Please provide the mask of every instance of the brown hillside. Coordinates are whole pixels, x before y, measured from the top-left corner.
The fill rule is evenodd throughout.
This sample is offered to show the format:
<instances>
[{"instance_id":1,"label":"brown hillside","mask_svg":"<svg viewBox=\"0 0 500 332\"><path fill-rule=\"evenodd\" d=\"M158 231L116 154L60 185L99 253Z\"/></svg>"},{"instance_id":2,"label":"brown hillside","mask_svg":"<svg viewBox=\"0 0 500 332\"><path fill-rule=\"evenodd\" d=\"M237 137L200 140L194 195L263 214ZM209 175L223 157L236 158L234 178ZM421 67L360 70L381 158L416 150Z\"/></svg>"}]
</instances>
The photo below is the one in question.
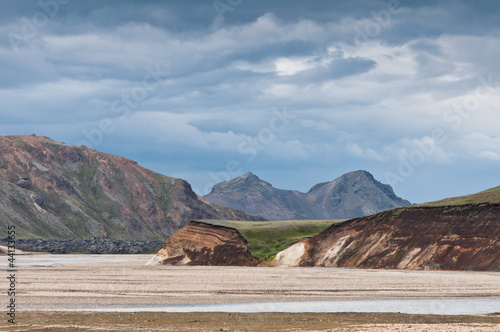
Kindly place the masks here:
<instances>
[{"instance_id":1,"label":"brown hillside","mask_svg":"<svg viewBox=\"0 0 500 332\"><path fill-rule=\"evenodd\" d=\"M278 254L271 265L278 266L324 266L358 268L438 269L457 270L500 271L500 204L484 204L438 207L414 207L395 209L371 216L354 219L340 224L336 224L316 236L300 242Z\"/></svg>"},{"instance_id":2,"label":"brown hillside","mask_svg":"<svg viewBox=\"0 0 500 332\"><path fill-rule=\"evenodd\" d=\"M46 137L20 135L22 136L0 136L0 226L15 225L18 237L68 238L82 238L97 237L117 239L134 239L141 240L162 239L174 233L192 219L210 219L251 220L260 219L240 211L211 204L193 192L190 185L184 180L161 175L140 166L134 161L121 157L104 153L82 146L72 146L53 141Z\"/></svg>"}]
</instances>

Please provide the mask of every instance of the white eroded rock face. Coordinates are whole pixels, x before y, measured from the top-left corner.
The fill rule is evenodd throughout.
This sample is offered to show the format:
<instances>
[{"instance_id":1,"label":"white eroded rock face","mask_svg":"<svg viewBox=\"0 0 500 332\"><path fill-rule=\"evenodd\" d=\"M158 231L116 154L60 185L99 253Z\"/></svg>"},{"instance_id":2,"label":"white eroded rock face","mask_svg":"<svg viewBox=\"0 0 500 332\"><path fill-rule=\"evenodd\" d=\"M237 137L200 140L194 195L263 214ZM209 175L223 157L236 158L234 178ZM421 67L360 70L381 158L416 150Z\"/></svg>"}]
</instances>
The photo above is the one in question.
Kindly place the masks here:
<instances>
[{"instance_id":1,"label":"white eroded rock face","mask_svg":"<svg viewBox=\"0 0 500 332\"><path fill-rule=\"evenodd\" d=\"M162 265L162 263L167 257L168 259L168 255L164 249L163 248L159 250L158 253L149 260L148 261L145 265L148 266L155 266Z\"/></svg>"},{"instance_id":2,"label":"white eroded rock face","mask_svg":"<svg viewBox=\"0 0 500 332\"><path fill-rule=\"evenodd\" d=\"M276 266L285 267L294 267L299 266L305 253L305 242L300 242L293 245L285 250L278 253L275 258L271 263L271 266L278 267Z\"/></svg>"},{"instance_id":3,"label":"white eroded rock face","mask_svg":"<svg viewBox=\"0 0 500 332\"><path fill-rule=\"evenodd\" d=\"M307 239L278 254L271 266L317 266L351 268L398 269L432 269L455 270L500 271L500 214L500 204L481 203L456 206L438 206L434 207L420 206L391 210L374 215L350 220L343 223L333 225L321 233Z\"/></svg>"},{"instance_id":4,"label":"white eroded rock face","mask_svg":"<svg viewBox=\"0 0 500 332\"><path fill-rule=\"evenodd\" d=\"M339 257L339 252L344 251L346 242L349 238L348 234L347 236L341 238L333 247L326 251L323 257L320 261L318 265L323 266L336 266L337 261Z\"/></svg>"},{"instance_id":5,"label":"white eroded rock face","mask_svg":"<svg viewBox=\"0 0 500 332\"><path fill-rule=\"evenodd\" d=\"M189 265L190 262L191 264L191 260L188 256L182 255L178 255L170 256L166 250L162 248L158 252L158 253L149 260L148 261L145 265L148 266L155 266L164 265L166 261L170 258L176 260L176 264L179 265ZM180 259L175 259L178 258Z\"/></svg>"}]
</instances>

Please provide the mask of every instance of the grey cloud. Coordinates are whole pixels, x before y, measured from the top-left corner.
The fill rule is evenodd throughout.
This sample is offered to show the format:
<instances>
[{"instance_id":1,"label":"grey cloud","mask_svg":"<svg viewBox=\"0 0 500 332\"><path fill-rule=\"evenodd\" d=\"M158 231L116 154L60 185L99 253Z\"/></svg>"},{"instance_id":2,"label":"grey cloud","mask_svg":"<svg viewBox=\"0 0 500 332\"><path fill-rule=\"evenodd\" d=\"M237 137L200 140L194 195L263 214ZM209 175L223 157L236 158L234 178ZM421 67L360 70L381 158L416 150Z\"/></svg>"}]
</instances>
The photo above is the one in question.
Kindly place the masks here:
<instances>
[{"instance_id":1,"label":"grey cloud","mask_svg":"<svg viewBox=\"0 0 500 332\"><path fill-rule=\"evenodd\" d=\"M224 22L216 22L217 15L211 1L134 1L130 0L74 1L67 5L45 26L39 29L36 40L20 47L18 54L9 46L8 33L17 31L23 16L29 18L41 8L36 1L9 2L0 14L0 118L0 134L34 133L74 144L86 139L84 131L97 130L100 119L111 118L115 127L95 147L103 151L123 155L169 175L181 174L201 189L210 180L209 171L223 171L230 160L239 161L242 170L270 175L273 183L285 183L291 175L307 189L314 182L330 180L346 171L365 167L382 180L386 171L397 169L399 160L394 148L428 135L437 126L448 130L449 141L440 146L443 152L461 156L462 170L455 172L456 160L450 156L450 165L423 165L404 183L398 184L398 193L414 202L442 197L429 197L427 188L437 185L443 188L436 196L451 193L458 187L447 187L447 183L474 174L480 184L495 176L494 151L490 143L484 145L483 173L471 160L474 156L463 148L475 143L469 134L474 131L493 137L498 114L493 111L498 90L480 104L482 108L463 121L455 132L443 118L443 113L474 92L480 79L492 74L495 82L500 81L498 35L500 25L497 15L500 3L496 1L401 1L403 11L391 17L391 23L361 46L352 44L358 27L373 19L372 13L387 9L387 1L245 1L224 14ZM254 139L268 124L273 111L284 106L296 117L251 163L236 149L240 139ZM129 108L127 117L111 112L110 103L142 84L147 73L146 66L154 66L159 63L169 64L169 71L161 85L149 92L145 100ZM279 59L290 59L292 68L288 77L277 70L276 63ZM331 53L336 46L351 44L352 50ZM293 59L305 59L305 68L293 68Z\"/></svg>"},{"instance_id":2,"label":"grey cloud","mask_svg":"<svg viewBox=\"0 0 500 332\"><path fill-rule=\"evenodd\" d=\"M321 64L312 69L303 71L290 79L290 80L295 82L320 84L331 80L340 79L344 77L363 73L368 71L376 66L376 62L370 59L356 58L343 58L339 59L335 59L329 63L324 65Z\"/></svg>"}]
</instances>

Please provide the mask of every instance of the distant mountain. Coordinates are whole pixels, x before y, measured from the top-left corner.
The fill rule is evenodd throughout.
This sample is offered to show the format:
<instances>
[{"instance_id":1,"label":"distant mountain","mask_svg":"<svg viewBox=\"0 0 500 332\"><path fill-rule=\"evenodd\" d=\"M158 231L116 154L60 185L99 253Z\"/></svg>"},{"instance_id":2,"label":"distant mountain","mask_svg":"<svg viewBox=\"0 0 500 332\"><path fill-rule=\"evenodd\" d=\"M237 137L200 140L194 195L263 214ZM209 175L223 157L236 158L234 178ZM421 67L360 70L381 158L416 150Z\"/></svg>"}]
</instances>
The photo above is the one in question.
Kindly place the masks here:
<instances>
[{"instance_id":1,"label":"distant mountain","mask_svg":"<svg viewBox=\"0 0 500 332\"><path fill-rule=\"evenodd\" d=\"M271 266L319 266L352 268L431 269L500 271L500 186L481 193L396 209L335 224L319 234L300 242L277 254Z\"/></svg>"},{"instance_id":2,"label":"distant mountain","mask_svg":"<svg viewBox=\"0 0 500 332\"><path fill-rule=\"evenodd\" d=\"M140 166L134 161L121 157L104 153L82 146L76 147L53 141L46 137L22 135L18 136L0 136L0 227L6 230L8 225L15 225L17 237L68 238L85 238L96 237L116 239L139 240L165 239L193 219L217 219L258 220L263 218L249 215L241 211L215 205L207 201L193 192L190 185L184 180L161 175Z\"/></svg>"},{"instance_id":3,"label":"distant mountain","mask_svg":"<svg viewBox=\"0 0 500 332\"><path fill-rule=\"evenodd\" d=\"M260 179L252 173L246 173L234 179L216 184L210 193L205 195L206 199L213 203L242 210L248 213L258 214L270 220L313 219L345 219L369 215L385 210L410 205L411 203L396 196L391 186L380 183L368 172L360 170L348 173L330 182L319 183L312 187L306 194L293 190L284 190L275 188L270 184Z\"/></svg>"}]
</instances>

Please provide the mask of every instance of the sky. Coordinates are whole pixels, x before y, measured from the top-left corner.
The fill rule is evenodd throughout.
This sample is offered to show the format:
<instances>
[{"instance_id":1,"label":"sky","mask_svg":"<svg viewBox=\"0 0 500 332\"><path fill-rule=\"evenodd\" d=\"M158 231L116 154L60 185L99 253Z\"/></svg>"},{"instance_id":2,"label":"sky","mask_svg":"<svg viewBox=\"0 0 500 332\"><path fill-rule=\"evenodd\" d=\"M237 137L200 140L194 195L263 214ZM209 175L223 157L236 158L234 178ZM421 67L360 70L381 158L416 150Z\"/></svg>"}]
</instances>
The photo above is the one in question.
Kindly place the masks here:
<instances>
[{"instance_id":1,"label":"sky","mask_svg":"<svg viewBox=\"0 0 500 332\"><path fill-rule=\"evenodd\" d=\"M250 171L277 188L307 191L316 183L330 181L347 172L363 169L369 171L380 182L392 185L397 195L416 203L473 193L500 185L500 111L500 36L500 1L418 1L404 0L314 1L212 0L204 1L58 0L22 1L0 0L0 135L35 134L73 145L85 145L103 152L124 156L159 173L187 180L198 194L207 194L214 184Z\"/></svg>"}]
</instances>

